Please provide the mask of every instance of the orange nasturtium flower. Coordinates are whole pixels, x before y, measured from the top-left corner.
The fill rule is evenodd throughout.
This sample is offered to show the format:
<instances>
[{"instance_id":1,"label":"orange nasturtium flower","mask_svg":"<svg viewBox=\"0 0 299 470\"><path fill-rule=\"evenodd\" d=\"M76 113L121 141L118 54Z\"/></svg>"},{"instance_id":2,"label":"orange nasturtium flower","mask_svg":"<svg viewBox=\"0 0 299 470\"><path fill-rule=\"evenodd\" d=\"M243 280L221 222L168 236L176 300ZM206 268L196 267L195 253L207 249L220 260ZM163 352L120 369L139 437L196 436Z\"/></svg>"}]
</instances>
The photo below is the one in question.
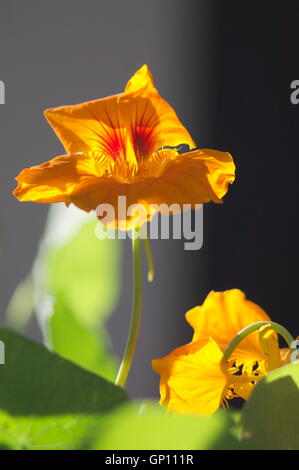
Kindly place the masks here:
<instances>
[{"instance_id":1,"label":"orange nasturtium flower","mask_svg":"<svg viewBox=\"0 0 299 470\"><path fill-rule=\"evenodd\" d=\"M277 335L268 324L246 337L233 352L228 361L223 361L223 352L225 348L241 329L249 325L261 321L271 321L268 316L261 307L246 299L244 293L237 289L233 289L223 292L210 292L202 306L198 306L187 312L186 316L187 320L194 329L194 335L191 343L178 348L165 357L153 361L153 368L160 376L160 404L164 405L168 410L186 413L209 415L216 411L221 405L227 405L228 400L236 397L240 397L246 400L257 382L271 370L280 367L289 361L289 349L279 349Z\"/></svg>"},{"instance_id":2,"label":"orange nasturtium flower","mask_svg":"<svg viewBox=\"0 0 299 470\"><path fill-rule=\"evenodd\" d=\"M85 211L96 210L100 204L110 204L115 212L115 217L106 224L114 228L129 229L137 227L145 220L150 220L153 214L152 205L165 205L178 204L181 210L184 203L193 205L212 201L219 203L227 191L228 185L234 181L235 166L230 154L214 150L195 150L196 145L170 105L159 95L147 66L143 65L130 79L122 93L112 96L71 106L63 106L46 110L45 116L64 146L67 155L59 156L43 164L24 169L17 177L18 185L13 194L20 200L44 203L52 203L63 202L67 205L74 204ZM126 196L126 207L136 204L141 204L146 208L145 217L118 214L118 196ZM182 144L186 144L183 148L194 149L189 152L179 153Z\"/></svg>"}]
</instances>

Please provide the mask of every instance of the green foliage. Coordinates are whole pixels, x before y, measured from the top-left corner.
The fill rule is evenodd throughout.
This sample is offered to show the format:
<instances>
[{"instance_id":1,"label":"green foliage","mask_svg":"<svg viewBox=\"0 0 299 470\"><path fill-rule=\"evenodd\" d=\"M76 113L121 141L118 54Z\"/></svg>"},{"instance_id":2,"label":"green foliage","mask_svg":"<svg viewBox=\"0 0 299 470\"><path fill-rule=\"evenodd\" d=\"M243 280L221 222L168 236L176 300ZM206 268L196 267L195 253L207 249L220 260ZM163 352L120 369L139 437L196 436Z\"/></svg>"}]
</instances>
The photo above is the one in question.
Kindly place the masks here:
<instances>
[{"instance_id":1,"label":"green foliage","mask_svg":"<svg viewBox=\"0 0 299 470\"><path fill-rule=\"evenodd\" d=\"M45 254L45 260L47 272L47 280L49 293L54 295L63 294L64 301L68 306L74 317L77 321L90 328L98 327L109 314L111 310L115 305L115 300L119 292L119 241L109 239L99 240L95 234L96 220L84 224L75 235L68 240L65 244L52 246Z\"/></svg>"},{"instance_id":2,"label":"green foliage","mask_svg":"<svg viewBox=\"0 0 299 470\"><path fill-rule=\"evenodd\" d=\"M120 294L121 254L119 241L111 239L97 239L95 231L97 220L95 216L90 216L73 207L67 208L60 204L51 206L44 234L42 238L39 251L30 276L18 286L11 300L7 313L8 325L23 332L31 316L32 312L36 312L44 337L44 341L53 351L90 371L113 380L117 372L117 361L110 352L110 343L105 327L105 322L116 306Z\"/></svg>"},{"instance_id":3,"label":"green foliage","mask_svg":"<svg viewBox=\"0 0 299 470\"><path fill-rule=\"evenodd\" d=\"M0 339L5 343L6 364L0 366L0 449L137 449L217 449L229 434L230 421L229 415L222 411L209 418L204 417L176 415L167 413L159 405L151 403L124 405L129 399L124 391L103 379L90 373L50 352L44 347L8 330L0 329ZM234 440L231 435L230 446L234 446Z\"/></svg>"},{"instance_id":4,"label":"green foliage","mask_svg":"<svg viewBox=\"0 0 299 470\"><path fill-rule=\"evenodd\" d=\"M154 449L158 450L177 449L198 450L213 449L299 449L299 435L297 421L299 410L299 364L290 364L268 374L256 387L241 413L221 410L210 417L191 416L168 413L160 406L151 402L129 404L126 392L103 379L50 352L44 347L8 330L0 329L0 340L5 344L5 365L0 365L0 449L109 449L127 450Z\"/></svg>"},{"instance_id":5,"label":"green foliage","mask_svg":"<svg viewBox=\"0 0 299 470\"><path fill-rule=\"evenodd\" d=\"M283 450L299 450L299 430L298 426L299 406L299 364L290 364L273 371L266 376L261 383L256 386L249 400L244 407L241 421L242 429L242 433L246 447L250 449Z\"/></svg>"},{"instance_id":6,"label":"green foliage","mask_svg":"<svg viewBox=\"0 0 299 470\"><path fill-rule=\"evenodd\" d=\"M91 371L109 379L114 379L117 371L117 362L109 351L109 341L105 330L104 323L116 304L119 292L120 253L118 241L109 239L99 240L95 234L95 220L82 225L78 231L64 244L52 244L48 249L44 250L43 261L44 272L46 273L46 293L52 295L54 300L53 310L48 323L48 342L53 350L62 356L73 361Z\"/></svg>"},{"instance_id":7,"label":"green foliage","mask_svg":"<svg viewBox=\"0 0 299 470\"><path fill-rule=\"evenodd\" d=\"M21 282L16 288L11 298L7 309L6 316L6 320L10 327L20 331L24 330L26 326L29 322L31 318L34 311L33 286L31 277L28 277Z\"/></svg>"},{"instance_id":8,"label":"green foliage","mask_svg":"<svg viewBox=\"0 0 299 470\"><path fill-rule=\"evenodd\" d=\"M220 410L211 417L179 415L168 413L156 403L150 402L131 404L125 391L106 381L116 376L116 361L109 351L109 339L105 330L105 322L116 305L120 289L120 248L117 240L98 240L95 235L95 220L87 217L78 222L79 212L74 213L76 223L66 235L53 209L50 217L32 275L19 285L9 306L8 315L11 325L22 330L30 317L32 310L36 309L47 343L56 354L39 345L8 330L0 329L0 339L5 345L6 365L0 365L0 449L74 449L163 450L248 449L299 450L299 433L297 423L299 412L299 364L289 364L270 373L258 384L241 412Z\"/></svg>"},{"instance_id":9,"label":"green foliage","mask_svg":"<svg viewBox=\"0 0 299 470\"><path fill-rule=\"evenodd\" d=\"M53 351L62 356L91 371L111 380L115 378L117 367L117 362L112 355L108 354L108 340L104 328L95 330L87 327L76 319L69 307L64 301L61 295L57 296L54 313L49 321L49 329L51 336L51 344Z\"/></svg>"},{"instance_id":10,"label":"green foliage","mask_svg":"<svg viewBox=\"0 0 299 470\"><path fill-rule=\"evenodd\" d=\"M88 448L95 432L100 436L103 431L102 422L104 415L129 399L126 393L121 389L101 378L88 372L58 356L49 352L46 348L20 336L8 330L0 329L0 339L5 343L5 365L0 365L0 449L69 449Z\"/></svg>"},{"instance_id":11,"label":"green foliage","mask_svg":"<svg viewBox=\"0 0 299 470\"><path fill-rule=\"evenodd\" d=\"M167 413L164 408L151 402L147 402L141 405L128 405L120 409L109 415L105 421L105 428L106 432L95 441L93 449L146 450L197 450L216 449L222 447L221 443L225 442L233 449L237 444L232 435L228 435L230 422L228 414L221 410L211 417L204 417L193 415L182 415Z\"/></svg>"}]
</instances>

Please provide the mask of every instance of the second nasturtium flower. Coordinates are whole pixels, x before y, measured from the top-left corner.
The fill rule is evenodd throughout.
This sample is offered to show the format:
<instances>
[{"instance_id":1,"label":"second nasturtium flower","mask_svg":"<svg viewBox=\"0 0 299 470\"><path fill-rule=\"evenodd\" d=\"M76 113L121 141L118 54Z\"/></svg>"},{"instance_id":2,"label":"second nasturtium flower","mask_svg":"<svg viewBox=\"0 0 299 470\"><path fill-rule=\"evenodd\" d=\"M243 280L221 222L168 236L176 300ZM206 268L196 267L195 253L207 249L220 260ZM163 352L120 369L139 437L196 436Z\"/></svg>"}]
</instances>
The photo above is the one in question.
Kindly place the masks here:
<instances>
[{"instance_id":1,"label":"second nasturtium flower","mask_svg":"<svg viewBox=\"0 0 299 470\"><path fill-rule=\"evenodd\" d=\"M114 209L115 217L106 224L112 228L129 229L137 227L153 216L152 206L177 204L182 210L184 204L194 205L212 201L219 203L227 191L228 185L234 181L235 169L231 154L214 150L198 150L193 140L171 107L159 94L154 84L151 74L146 65L136 72L126 85L124 93L76 105L56 107L45 111L45 116L64 146L67 154L55 158L40 165L25 169L17 176L18 186L14 193L19 200L43 203L52 203L63 202L67 205L74 204L85 211L96 210L100 204L110 204ZM118 213L118 196L126 196L126 207L140 203L146 210L145 217ZM181 148L192 150L181 154Z\"/></svg>"},{"instance_id":2,"label":"second nasturtium flower","mask_svg":"<svg viewBox=\"0 0 299 470\"><path fill-rule=\"evenodd\" d=\"M233 289L223 292L210 292L203 304L190 310L186 315L187 320L194 329L194 334L191 343L178 348L165 357L153 361L153 369L160 374L160 403L172 411L209 415L216 411L221 405L226 405L229 400L236 397L247 399L256 383L271 370L280 367L289 362L289 349L279 349L277 334L270 326L266 324L243 339L233 351L228 360L224 360L223 352L236 335L245 327L254 323L271 321L263 309L254 303L246 299L244 293L237 289Z\"/></svg>"}]
</instances>

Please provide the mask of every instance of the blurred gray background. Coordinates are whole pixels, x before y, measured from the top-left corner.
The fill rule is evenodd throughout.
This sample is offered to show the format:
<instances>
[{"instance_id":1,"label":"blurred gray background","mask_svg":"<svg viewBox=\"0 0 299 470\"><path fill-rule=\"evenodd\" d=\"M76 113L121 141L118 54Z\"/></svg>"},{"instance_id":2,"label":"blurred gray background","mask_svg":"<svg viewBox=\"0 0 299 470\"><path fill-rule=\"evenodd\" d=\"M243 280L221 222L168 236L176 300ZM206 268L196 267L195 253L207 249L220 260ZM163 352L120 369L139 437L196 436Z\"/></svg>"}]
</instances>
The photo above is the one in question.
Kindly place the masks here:
<instances>
[{"instance_id":1,"label":"blurred gray background","mask_svg":"<svg viewBox=\"0 0 299 470\"><path fill-rule=\"evenodd\" d=\"M63 148L42 116L43 109L54 106L75 103L119 92L135 70L145 63L152 69L160 94L170 102L200 147L231 151L237 165L237 179L221 207L209 203L204 210L204 247L198 252L184 251L182 241L158 241L153 243L157 281L151 285L145 283L143 321L136 359L128 383L128 389L135 397L158 396L158 377L151 371L150 360L165 354L191 338L191 330L185 323L184 314L188 309L201 303L209 291L238 287L246 291L250 298L264 307L274 320L283 322L295 335L299 333L297 298L298 240L296 219L298 190L298 132L299 108L290 103L290 82L299 78L298 62L298 1L198 0L25 0L0 0L0 79L6 84L6 105L0 105L1 198L0 311L2 317L14 288L30 269L48 210L46 205L20 203L10 194L14 187L14 178L23 168L46 160L61 153ZM108 325L116 354L120 355L124 347L131 306L131 267L129 242L123 242L124 253L123 264L124 283L120 302ZM28 334L40 340L39 330L34 325Z\"/></svg>"}]
</instances>

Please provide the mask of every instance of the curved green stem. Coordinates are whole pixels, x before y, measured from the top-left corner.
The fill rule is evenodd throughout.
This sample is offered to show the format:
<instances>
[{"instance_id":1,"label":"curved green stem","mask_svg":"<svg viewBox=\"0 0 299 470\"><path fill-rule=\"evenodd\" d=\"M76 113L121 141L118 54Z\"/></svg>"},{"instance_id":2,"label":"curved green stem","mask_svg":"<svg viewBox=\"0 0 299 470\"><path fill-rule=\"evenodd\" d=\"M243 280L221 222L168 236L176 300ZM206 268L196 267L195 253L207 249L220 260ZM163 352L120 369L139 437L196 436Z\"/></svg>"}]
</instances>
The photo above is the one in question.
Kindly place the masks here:
<instances>
[{"instance_id":1,"label":"curved green stem","mask_svg":"<svg viewBox=\"0 0 299 470\"><path fill-rule=\"evenodd\" d=\"M291 352L297 348L294 345L294 339L287 329L281 325L277 323L270 321L260 321L247 326L240 331L229 344L224 351L223 356L223 360L228 360L234 350L239 344L242 340L246 338L247 336L255 331L259 330L263 326L270 325L272 329L278 333L284 338L287 343L289 347Z\"/></svg>"},{"instance_id":2,"label":"curved green stem","mask_svg":"<svg viewBox=\"0 0 299 470\"><path fill-rule=\"evenodd\" d=\"M154 266L152 253L149 239L145 238L146 239L143 239L145 251L147 259L148 265L148 281L151 282L154 280Z\"/></svg>"},{"instance_id":3,"label":"curved green stem","mask_svg":"<svg viewBox=\"0 0 299 470\"><path fill-rule=\"evenodd\" d=\"M133 231L132 242L133 266L133 304L131 321L129 333L125 350L115 384L124 387L132 364L140 329L142 304L142 280L141 257L141 246L140 239L138 235L138 231Z\"/></svg>"}]
</instances>

